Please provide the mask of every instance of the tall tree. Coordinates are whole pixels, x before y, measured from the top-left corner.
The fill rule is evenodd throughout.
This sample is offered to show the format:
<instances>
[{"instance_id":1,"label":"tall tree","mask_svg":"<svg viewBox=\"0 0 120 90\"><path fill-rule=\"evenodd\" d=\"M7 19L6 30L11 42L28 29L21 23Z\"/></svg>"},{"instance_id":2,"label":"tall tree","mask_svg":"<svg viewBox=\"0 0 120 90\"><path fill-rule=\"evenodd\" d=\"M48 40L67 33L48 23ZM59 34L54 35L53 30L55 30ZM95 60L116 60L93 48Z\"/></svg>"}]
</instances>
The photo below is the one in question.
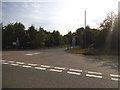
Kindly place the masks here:
<instances>
[{"instance_id":1,"label":"tall tree","mask_svg":"<svg viewBox=\"0 0 120 90\"><path fill-rule=\"evenodd\" d=\"M101 22L100 29L101 27L101 32L99 38L97 39L102 40L100 42L102 43L99 45L106 49L118 48L117 47L118 43L117 45L118 39L118 23L117 19L118 19L114 13L115 12L111 12L109 13L108 14L106 18L103 22L102 24Z\"/></svg>"},{"instance_id":2,"label":"tall tree","mask_svg":"<svg viewBox=\"0 0 120 90\"><path fill-rule=\"evenodd\" d=\"M3 48L11 48L12 46L12 42L16 41L15 40L15 36L14 25L15 24L12 23L8 24L8 25L3 27L2 30L2 42L3 46L2 44Z\"/></svg>"},{"instance_id":3,"label":"tall tree","mask_svg":"<svg viewBox=\"0 0 120 90\"><path fill-rule=\"evenodd\" d=\"M50 46L54 46L54 38L50 32L45 33L47 34L45 44L45 46L50 47Z\"/></svg>"},{"instance_id":4,"label":"tall tree","mask_svg":"<svg viewBox=\"0 0 120 90\"><path fill-rule=\"evenodd\" d=\"M36 30L34 25L31 25L28 29L27 34L28 32L29 41L30 42L28 42L30 47L33 47L35 43L34 42L37 34L37 30Z\"/></svg>"},{"instance_id":5,"label":"tall tree","mask_svg":"<svg viewBox=\"0 0 120 90\"><path fill-rule=\"evenodd\" d=\"M59 31L55 31L55 29L52 34L54 38L54 45L57 46L62 45L64 42L61 35L60 35Z\"/></svg>"},{"instance_id":6,"label":"tall tree","mask_svg":"<svg viewBox=\"0 0 120 90\"><path fill-rule=\"evenodd\" d=\"M20 43L20 47L24 47L26 44L26 37L25 26L21 23L19 22L18 24L17 21L14 25L15 39L15 41L18 39Z\"/></svg>"},{"instance_id":7,"label":"tall tree","mask_svg":"<svg viewBox=\"0 0 120 90\"><path fill-rule=\"evenodd\" d=\"M44 47L45 45L46 38L46 34L44 28L41 28L40 26L38 33L36 34L35 41L34 42L36 47Z\"/></svg>"}]
</instances>

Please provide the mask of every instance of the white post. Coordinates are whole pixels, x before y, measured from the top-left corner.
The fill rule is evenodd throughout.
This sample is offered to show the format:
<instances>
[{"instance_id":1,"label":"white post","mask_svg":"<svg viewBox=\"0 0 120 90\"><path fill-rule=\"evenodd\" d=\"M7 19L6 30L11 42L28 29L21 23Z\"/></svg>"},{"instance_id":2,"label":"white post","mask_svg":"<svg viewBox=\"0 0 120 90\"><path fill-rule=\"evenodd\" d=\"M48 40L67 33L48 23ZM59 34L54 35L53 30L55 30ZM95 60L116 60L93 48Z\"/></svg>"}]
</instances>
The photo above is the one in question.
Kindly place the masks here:
<instances>
[{"instance_id":1,"label":"white post","mask_svg":"<svg viewBox=\"0 0 120 90\"><path fill-rule=\"evenodd\" d=\"M86 27L86 9L85 11L85 29Z\"/></svg>"}]
</instances>

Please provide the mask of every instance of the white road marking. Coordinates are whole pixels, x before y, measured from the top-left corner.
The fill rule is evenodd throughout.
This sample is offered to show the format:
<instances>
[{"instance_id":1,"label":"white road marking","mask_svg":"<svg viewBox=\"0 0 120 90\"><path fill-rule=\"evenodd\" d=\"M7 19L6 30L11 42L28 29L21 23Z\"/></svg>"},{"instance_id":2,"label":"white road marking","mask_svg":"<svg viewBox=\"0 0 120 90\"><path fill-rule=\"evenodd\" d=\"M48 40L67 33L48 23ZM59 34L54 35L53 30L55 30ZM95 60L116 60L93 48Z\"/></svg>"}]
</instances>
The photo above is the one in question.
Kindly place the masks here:
<instances>
[{"instance_id":1,"label":"white road marking","mask_svg":"<svg viewBox=\"0 0 120 90\"><path fill-rule=\"evenodd\" d=\"M74 69L68 69L71 71L82 72L82 70Z\"/></svg>"},{"instance_id":2,"label":"white road marking","mask_svg":"<svg viewBox=\"0 0 120 90\"><path fill-rule=\"evenodd\" d=\"M102 62L104 61L100 62L102 64L105 62Z\"/></svg>"},{"instance_id":3,"label":"white road marking","mask_svg":"<svg viewBox=\"0 0 120 90\"><path fill-rule=\"evenodd\" d=\"M24 64L26 63L20 62L15 62L18 64Z\"/></svg>"},{"instance_id":4,"label":"white road marking","mask_svg":"<svg viewBox=\"0 0 120 90\"><path fill-rule=\"evenodd\" d=\"M111 78L111 80L120 81L120 79L116 78Z\"/></svg>"},{"instance_id":5,"label":"white road marking","mask_svg":"<svg viewBox=\"0 0 120 90\"><path fill-rule=\"evenodd\" d=\"M12 63L16 62L14 61L8 61L6 62Z\"/></svg>"},{"instance_id":6,"label":"white road marking","mask_svg":"<svg viewBox=\"0 0 120 90\"><path fill-rule=\"evenodd\" d=\"M26 65L22 65L22 67L31 68L31 66Z\"/></svg>"},{"instance_id":7,"label":"white road marking","mask_svg":"<svg viewBox=\"0 0 120 90\"><path fill-rule=\"evenodd\" d=\"M62 70L50 69L49 70L49 71L58 72L62 72Z\"/></svg>"},{"instance_id":8,"label":"white road marking","mask_svg":"<svg viewBox=\"0 0 120 90\"><path fill-rule=\"evenodd\" d=\"M44 65L40 65L41 67L50 68L51 66Z\"/></svg>"},{"instance_id":9,"label":"white road marking","mask_svg":"<svg viewBox=\"0 0 120 90\"><path fill-rule=\"evenodd\" d=\"M0 64L5 63L7 61L5 60L0 60Z\"/></svg>"},{"instance_id":10,"label":"white road marking","mask_svg":"<svg viewBox=\"0 0 120 90\"><path fill-rule=\"evenodd\" d=\"M24 54L27 55L34 55L32 54Z\"/></svg>"},{"instance_id":11,"label":"white road marking","mask_svg":"<svg viewBox=\"0 0 120 90\"><path fill-rule=\"evenodd\" d=\"M67 73L69 74L80 75L81 73L72 72L68 71Z\"/></svg>"},{"instance_id":12,"label":"white road marking","mask_svg":"<svg viewBox=\"0 0 120 90\"><path fill-rule=\"evenodd\" d=\"M53 67L56 69L62 69L63 70L67 68L59 67Z\"/></svg>"},{"instance_id":13,"label":"white road marking","mask_svg":"<svg viewBox=\"0 0 120 90\"><path fill-rule=\"evenodd\" d=\"M35 69L46 70L46 68L36 67L34 67Z\"/></svg>"},{"instance_id":14,"label":"white road marking","mask_svg":"<svg viewBox=\"0 0 120 90\"><path fill-rule=\"evenodd\" d=\"M87 74L85 75L89 77L101 78L103 77L101 76L93 75Z\"/></svg>"},{"instance_id":15,"label":"white road marking","mask_svg":"<svg viewBox=\"0 0 120 90\"><path fill-rule=\"evenodd\" d=\"M35 55L40 53L38 52L39 53L27 54L24 55Z\"/></svg>"},{"instance_id":16,"label":"white road marking","mask_svg":"<svg viewBox=\"0 0 120 90\"><path fill-rule=\"evenodd\" d=\"M115 77L120 77L120 75L110 74L110 76Z\"/></svg>"},{"instance_id":17,"label":"white road marking","mask_svg":"<svg viewBox=\"0 0 120 90\"><path fill-rule=\"evenodd\" d=\"M85 71L85 72L89 73L85 75L88 77L93 77L98 78L102 78L102 76L99 75L103 75L101 74L103 73L90 71ZM19 66L19 64L26 64L22 62L8 61L4 60L0 60L1 63L2 61L2 64L7 64L12 63L9 65L15 66ZM69 74L80 75L82 74L77 72L82 72L82 70L74 69L68 69L71 70L66 72ZM54 67L54 69L49 69L49 71L58 72L63 72L61 71L67 68L59 67ZM110 74L111 77L114 77L110 79L116 81L120 81L119 77L120 79L120 75L114 74ZM49 68L54 66L43 65L39 65L42 67L34 67L35 69L46 70L46 68ZM31 66L36 66L39 64L34 64L30 63L26 65L22 65L22 67L29 68L33 67ZM27 54L30 55L38 54L40 53L35 53L33 54ZM97 75L91 75L93 74L100 74L98 75L100 76ZM15 63L14 64L14 62L15 62ZM59 70L60 69L62 70Z\"/></svg>"},{"instance_id":18,"label":"white road marking","mask_svg":"<svg viewBox=\"0 0 120 90\"><path fill-rule=\"evenodd\" d=\"M0 62L5 62L7 60L0 60Z\"/></svg>"},{"instance_id":19,"label":"white road marking","mask_svg":"<svg viewBox=\"0 0 120 90\"><path fill-rule=\"evenodd\" d=\"M1 63L4 64L10 64L8 63Z\"/></svg>"},{"instance_id":20,"label":"white road marking","mask_svg":"<svg viewBox=\"0 0 120 90\"><path fill-rule=\"evenodd\" d=\"M38 53L33 53L36 54L40 54Z\"/></svg>"},{"instance_id":21,"label":"white road marking","mask_svg":"<svg viewBox=\"0 0 120 90\"><path fill-rule=\"evenodd\" d=\"M98 74L102 75L102 73L98 72L86 71L84 71L90 74Z\"/></svg>"},{"instance_id":22,"label":"white road marking","mask_svg":"<svg viewBox=\"0 0 120 90\"><path fill-rule=\"evenodd\" d=\"M9 64L13 66L18 66L20 64Z\"/></svg>"},{"instance_id":23,"label":"white road marking","mask_svg":"<svg viewBox=\"0 0 120 90\"><path fill-rule=\"evenodd\" d=\"M37 66L37 64L33 64L29 63L28 65L33 66Z\"/></svg>"}]
</instances>

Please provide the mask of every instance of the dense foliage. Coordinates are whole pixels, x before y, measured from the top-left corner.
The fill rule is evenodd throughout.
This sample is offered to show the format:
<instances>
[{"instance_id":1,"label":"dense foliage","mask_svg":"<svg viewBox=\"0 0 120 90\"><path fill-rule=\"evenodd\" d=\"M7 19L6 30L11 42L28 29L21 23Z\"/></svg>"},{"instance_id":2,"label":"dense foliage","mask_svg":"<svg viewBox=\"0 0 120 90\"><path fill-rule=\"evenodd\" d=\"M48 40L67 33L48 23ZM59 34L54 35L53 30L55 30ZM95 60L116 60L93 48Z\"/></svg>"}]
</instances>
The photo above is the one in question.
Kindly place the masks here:
<instances>
[{"instance_id":1,"label":"dense foliage","mask_svg":"<svg viewBox=\"0 0 120 90\"><path fill-rule=\"evenodd\" d=\"M26 30L25 31L25 27L21 22L11 23L5 26L2 26L2 45L3 49L20 48L32 48L47 47L58 46L67 45L71 45L73 35L76 39L76 45L78 45L82 48L92 48L105 49L103 48L112 49L118 49L118 16L113 13L110 13L104 21L100 24L100 28L98 29L92 29L88 26L85 28L78 28L75 33L69 32L65 35L64 36L59 33L59 31L48 32L48 31L41 27L39 27L39 30L36 29L34 25L32 25ZM17 41L18 40L19 42L19 46L17 47L12 43Z\"/></svg>"}]
</instances>

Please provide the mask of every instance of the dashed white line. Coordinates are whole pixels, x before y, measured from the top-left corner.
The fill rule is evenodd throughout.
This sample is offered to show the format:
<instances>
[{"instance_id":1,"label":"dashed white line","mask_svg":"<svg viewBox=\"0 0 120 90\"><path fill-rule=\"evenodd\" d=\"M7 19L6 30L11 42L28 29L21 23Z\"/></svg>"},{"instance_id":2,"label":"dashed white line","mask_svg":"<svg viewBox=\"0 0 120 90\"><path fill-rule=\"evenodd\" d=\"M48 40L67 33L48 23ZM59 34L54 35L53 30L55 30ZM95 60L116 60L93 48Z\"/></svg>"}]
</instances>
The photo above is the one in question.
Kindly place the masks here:
<instances>
[{"instance_id":1,"label":"dashed white line","mask_svg":"<svg viewBox=\"0 0 120 90\"><path fill-rule=\"evenodd\" d=\"M37 66L37 64L29 64L27 65L33 66Z\"/></svg>"},{"instance_id":2,"label":"dashed white line","mask_svg":"<svg viewBox=\"0 0 120 90\"><path fill-rule=\"evenodd\" d=\"M0 62L5 62L7 60L0 60Z\"/></svg>"},{"instance_id":3,"label":"dashed white line","mask_svg":"<svg viewBox=\"0 0 120 90\"><path fill-rule=\"evenodd\" d=\"M62 72L62 70L50 69L49 70L49 71L58 72Z\"/></svg>"},{"instance_id":4,"label":"dashed white line","mask_svg":"<svg viewBox=\"0 0 120 90\"><path fill-rule=\"evenodd\" d=\"M82 73L72 72L68 71L67 73L69 74L80 75Z\"/></svg>"},{"instance_id":5,"label":"dashed white line","mask_svg":"<svg viewBox=\"0 0 120 90\"><path fill-rule=\"evenodd\" d=\"M111 80L118 81L120 81L120 79L116 78L111 78Z\"/></svg>"},{"instance_id":6,"label":"dashed white line","mask_svg":"<svg viewBox=\"0 0 120 90\"><path fill-rule=\"evenodd\" d=\"M27 55L34 55L32 54L24 54Z\"/></svg>"},{"instance_id":7,"label":"dashed white line","mask_svg":"<svg viewBox=\"0 0 120 90\"><path fill-rule=\"evenodd\" d=\"M35 55L40 53L38 52L39 53L27 54L24 55Z\"/></svg>"},{"instance_id":8,"label":"dashed white line","mask_svg":"<svg viewBox=\"0 0 120 90\"><path fill-rule=\"evenodd\" d=\"M46 70L46 68L36 67L34 67L35 69Z\"/></svg>"},{"instance_id":9,"label":"dashed white line","mask_svg":"<svg viewBox=\"0 0 120 90\"><path fill-rule=\"evenodd\" d=\"M67 69L62 67L53 67L53 66L48 66L48 65L40 65L41 67L34 67L35 69L46 70L46 68L50 68L50 67L53 67L54 69L49 69L49 71L53 71L53 72L62 72L62 70ZM95 77L95 78L102 78L102 76L99 76L103 74L99 72L93 72L93 71L84 71L88 73L86 74L87 77ZM2 62L2 64L9 64L13 66L18 66L22 64L26 64L22 62L15 62L15 61L6 61L6 60L0 60ZM80 72L82 72L82 70L78 70L78 69L68 69L69 71L67 71L68 74L81 75L81 73ZM119 77L120 78L120 75L117 75L117 74L110 74L111 77L111 80L114 80L114 81L120 81ZM25 68L31 68L32 66L38 66L38 64L32 64L32 63L30 63L26 65L22 65L22 67L25 67ZM92 74L99 74L99 75L92 75ZM34 53L34 54L39 54L39 53ZM32 56L33 54L31 54ZM60 69L62 69L60 70ZM30 54L29 55L30 55ZM15 63L14 62L15 62ZM79 73L78 72L79 72Z\"/></svg>"},{"instance_id":10,"label":"dashed white line","mask_svg":"<svg viewBox=\"0 0 120 90\"><path fill-rule=\"evenodd\" d=\"M98 72L86 71L84 71L90 74L98 74L102 75L102 73Z\"/></svg>"},{"instance_id":11,"label":"dashed white line","mask_svg":"<svg viewBox=\"0 0 120 90\"><path fill-rule=\"evenodd\" d=\"M9 64L13 66L18 66L20 64Z\"/></svg>"},{"instance_id":12,"label":"dashed white line","mask_svg":"<svg viewBox=\"0 0 120 90\"><path fill-rule=\"evenodd\" d=\"M24 64L26 63L20 62L15 62L18 64Z\"/></svg>"},{"instance_id":13,"label":"dashed white line","mask_svg":"<svg viewBox=\"0 0 120 90\"><path fill-rule=\"evenodd\" d=\"M82 72L82 70L74 69L68 69L71 71Z\"/></svg>"},{"instance_id":14,"label":"dashed white line","mask_svg":"<svg viewBox=\"0 0 120 90\"><path fill-rule=\"evenodd\" d=\"M53 67L56 69L62 69L63 70L67 68L59 67Z\"/></svg>"},{"instance_id":15,"label":"dashed white line","mask_svg":"<svg viewBox=\"0 0 120 90\"><path fill-rule=\"evenodd\" d=\"M12 63L16 62L14 61L8 61L6 62Z\"/></svg>"},{"instance_id":16,"label":"dashed white line","mask_svg":"<svg viewBox=\"0 0 120 90\"><path fill-rule=\"evenodd\" d=\"M110 76L115 77L120 77L120 75L110 74Z\"/></svg>"},{"instance_id":17,"label":"dashed white line","mask_svg":"<svg viewBox=\"0 0 120 90\"><path fill-rule=\"evenodd\" d=\"M31 66L26 65L22 65L22 67L29 68L31 68Z\"/></svg>"},{"instance_id":18,"label":"dashed white line","mask_svg":"<svg viewBox=\"0 0 120 90\"><path fill-rule=\"evenodd\" d=\"M86 76L90 77L101 78L103 77L101 76L94 75L88 74L86 74Z\"/></svg>"},{"instance_id":19,"label":"dashed white line","mask_svg":"<svg viewBox=\"0 0 120 90\"><path fill-rule=\"evenodd\" d=\"M36 54L40 54L38 53L33 53Z\"/></svg>"},{"instance_id":20,"label":"dashed white line","mask_svg":"<svg viewBox=\"0 0 120 90\"><path fill-rule=\"evenodd\" d=\"M5 60L0 60L0 61L4 61Z\"/></svg>"},{"instance_id":21,"label":"dashed white line","mask_svg":"<svg viewBox=\"0 0 120 90\"><path fill-rule=\"evenodd\" d=\"M4 64L10 64L8 63L1 63Z\"/></svg>"},{"instance_id":22,"label":"dashed white line","mask_svg":"<svg viewBox=\"0 0 120 90\"><path fill-rule=\"evenodd\" d=\"M39 66L47 68L49 68L53 66L41 65Z\"/></svg>"}]
</instances>

